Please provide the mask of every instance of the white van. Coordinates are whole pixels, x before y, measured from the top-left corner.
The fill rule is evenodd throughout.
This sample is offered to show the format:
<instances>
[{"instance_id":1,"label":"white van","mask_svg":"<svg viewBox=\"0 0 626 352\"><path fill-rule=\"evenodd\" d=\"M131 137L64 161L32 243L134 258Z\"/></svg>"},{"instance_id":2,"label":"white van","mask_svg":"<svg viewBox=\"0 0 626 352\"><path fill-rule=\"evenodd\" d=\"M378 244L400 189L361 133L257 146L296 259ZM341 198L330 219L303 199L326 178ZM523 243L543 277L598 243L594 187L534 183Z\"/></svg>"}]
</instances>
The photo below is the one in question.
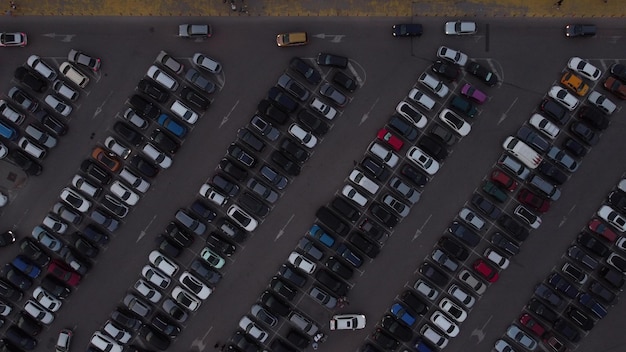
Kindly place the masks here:
<instances>
[{"instance_id":1,"label":"white van","mask_svg":"<svg viewBox=\"0 0 626 352\"><path fill-rule=\"evenodd\" d=\"M507 137L502 146L508 152L514 156L531 169L536 169L543 159L538 153L526 144L515 137L511 136Z\"/></svg>"},{"instance_id":2,"label":"white van","mask_svg":"<svg viewBox=\"0 0 626 352\"><path fill-rule=\"evenodd\" d=\"M147 73L148 76L169 90L176 91L180 84L173 78L155 65L151 65Z\"/></svg>"},{"instance_id":3,"label":"white van","mask_svg":"<svg viewBox=\"0 0 626 352\"><path fill-rule=\"evenodd\" d=\"M60 70L63 75L72 82L82 88L85 88L89 82L89 78L81 72L68 62L63 62L60 66Z\"/></svg>"},{"instance_id":4,"label":"white van","mask_svg":"<svg viewBox=\"0 0 626 352\"><path fill-rule=\"evenodd\" d=\"M18 146L26 152L36 158L40 160L44 158L46 154L46 150L32 142L28 139L26 137L22 137L18 142Z\"/></svg>"}]
</instances>

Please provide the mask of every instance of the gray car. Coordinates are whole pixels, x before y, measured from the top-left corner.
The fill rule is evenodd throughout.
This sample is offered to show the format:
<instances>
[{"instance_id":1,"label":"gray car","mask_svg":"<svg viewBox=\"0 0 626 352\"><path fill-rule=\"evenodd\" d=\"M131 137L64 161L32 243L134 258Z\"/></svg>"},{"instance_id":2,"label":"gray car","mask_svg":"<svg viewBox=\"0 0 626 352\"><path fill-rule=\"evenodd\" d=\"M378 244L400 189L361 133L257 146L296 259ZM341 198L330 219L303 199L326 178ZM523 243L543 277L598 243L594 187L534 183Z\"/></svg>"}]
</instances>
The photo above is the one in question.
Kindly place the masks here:
<instances>
[{"instance_id":1,"label":"gray car","mask_svg":"<svg viewBox=\"0 0 626 352\"><path fill-rule=\"evenodd\" d=\"M511 325L506 332L507 336L526 348L528 350L535 350L537 346L537 341L535 340L515 325Z\"/></svg>"},{"instance_id":2,"label":"gray car","mask_svg":"<svg viewBox=\"0 0 626 352\"><path fill-rule=\"evenodd\" d=\"M330 309L334 309L337 304L337 299L319 287L313 286L309 292L309 295L319 303Z\"/></svg>"},{"instance_id":3,"label":"gray car","mask_svg":"<svg viewBox=\"0 0 626 352\"><path fill-rule=\"evenodd\" d=\"M412 204L414 204L418 202L420 198L421 194L420 192L416 190L404 183L401 179L397 177L393 177L389 182L389 186L398 193L402 195L405 200Z\"/></svg>"},{"instance_id":4,"label":"gray car","mask_svg":"<svg viewBox=\"0 0 626 352\"><path fill-rule=\"evenodd\" d=\"M151 313L151 309L149 304L145 302L133 294L128 294L124 297L123 302L129 310L138 315L142 317L147 317Z\"/></svg>"},{"instance_id":5,"label":"gray car","mask_svg":"<svg viewBox=\"0 0 626 352\"><path fill-rule=\"evenodd\" d=\"M301 101L305 101L310 97L310 92L306 88L291 77L287 74L282 74L278 81L277 85L283 88L288 92Z\"/></svg>"},{"instance_id":6,"label":"gray car","mask_svg":"<svg viewBox=\"0 0 626 352\"><path fill-rule=\"evenodd\" d=\"M431 256L432 260L447 270L451 272L453 272L457 270L459 266L459 264L455 261L448 255L446 253L439 249L435 249L432 254Z\"/></svg>"},{"instance_id":7,"label":"gray car","mask_svg":"<svg viewBox=\"0 0 626 352\"><path fill-rule=\"evenodd\" d=\"M579 166L578 162L574 158L564 151L554 146L546 153L547 157L553 160L560 166L561 166L571 173L577 170Z\"/></svg>"},{"instance_id":8,"label":"gray car","mask_svg":"<svg viewBox=\"0 0 626 352\"><path fill-rule=\"evenodd\" d=\"M336 105L341 106L345 106L347 102L347 98L345 95L328 83L325 83L320 89L320 94L325 97L328 98L336 104Z\"/></svg>"},{"instance_id":9,"label":"gray car","mask_svg":"<svg viewBox=\"0 0 626 352\"><path fill-rule=\"evenodd\" d=\"M258 132L263 136L264 136L271 141L276 141L280 136L279 130L274 127L268 122L258 115L254 115L250 122L250 124L254 130Z\"/></svg>"},{"instance_id":10,"label":"gray car","mask_svg":"<svg viewBox=\"0 0 626 352\"><path fill-rule=\"evenodd\" d=\"M258 180L254 178L248 181L247 186L249 188L255 193L259 195L261 198L270 203L275 203L278 199L278 193L274 191L268 186Z\"/></svg>"},{"instance_id":11,"label":"gray car","mask_svg":"<svg viewBox=\"0 0 626 352\"><path fill-rule=\"evenodd\" d=\"M190 214L186 210L179 209L175 215L176 220L188 229L194 233L198 235L202 235L206 230L206 225L198 219Z\"/></svg>"},{"instance_id":12,"label":"gray car","mask_svg":"<svg viewBox=\"0 0 626 352\"><path fill-rule=\"evenodd\" d=\"M189 69L185 75L185 79L193 84L202 90L207 93L213 93L215 90L215 84L203 76L197 71L193 69Z\"/></svg>"},{"instance_id":13,"label":"gray car","mask_svg":"<svg viewBox=\"0 0 626 352\"><path fill-rule=\"evenodd\" d=\"M324 251L317 246L315 244L313 241L311 241L305 237L304 237L299 241L298 248L300 249L306 254L311 257L317 260L321 260L324 255Z\"/></svg>"},{"instance_id":14,"label":"gray car","mask_svg":"<svg viewBox=\"0 0 626 352\"><path fill-rule=\"evenodd\" d=\"M104 228L110 232L114 232L119 226L120 222L104 211L100 209L96 209L90 214L90 218L96 223L100 225Z\"/></svg>"}]
</instances>

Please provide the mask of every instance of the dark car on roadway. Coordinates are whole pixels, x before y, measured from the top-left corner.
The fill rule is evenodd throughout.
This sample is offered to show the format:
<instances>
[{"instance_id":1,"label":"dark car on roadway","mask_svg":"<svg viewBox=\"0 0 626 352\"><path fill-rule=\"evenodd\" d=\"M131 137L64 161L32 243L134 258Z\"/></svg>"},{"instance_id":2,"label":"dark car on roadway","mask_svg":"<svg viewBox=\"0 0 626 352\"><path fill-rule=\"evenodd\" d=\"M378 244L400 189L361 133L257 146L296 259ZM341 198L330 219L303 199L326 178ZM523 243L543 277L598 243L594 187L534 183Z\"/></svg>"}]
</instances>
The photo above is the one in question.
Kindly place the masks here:
<instances>
[{"instance_id":1,"label":"dark car on roadway","mask_svg":"<svg viewBox=\"0 0 626 352\"><path fill-rule=\"evenodd\" d=\"M596 32L596 26L591 24L570 24L565 26L565 35L568 37L576 37L595 36Z\"/></svg>"},{"instance_id":2,"label":"dark car on roadway","mask_svg":"<svg viewBox=\"0 0 626 352\"><path fill-rule=\"evenodd\" d=\"M473 75L481 80L489 86L495 86L498 82L497 76L491 71L482 65L474 61L470 61L470 62L466 64L465 68L467 72Z\"/></svg>"},{"instance_id":3,"label":"dark car on roadway","mask_svg":"<svg viewBox=\"0 0 626 352\"><path fill-rule=\"evenodd\" d=\"M421 36L423 32L423 27L421 24L411 23L405 24L396 24L392 26L392 35L395 37L410 37Z\"/></svg>"},{"instance_id":4,"label":"dark car on roadway","mask_svg":"<svg viewBox=\"0 0 626 352\"><path fill-rule=\"evenodd\" d=\"M321 74L314 68L308 64L300 58L295 57L290 60L290 68L298 73L307 80L310 84L318 84L321 80Z\"/></svg>"}]
</instances>

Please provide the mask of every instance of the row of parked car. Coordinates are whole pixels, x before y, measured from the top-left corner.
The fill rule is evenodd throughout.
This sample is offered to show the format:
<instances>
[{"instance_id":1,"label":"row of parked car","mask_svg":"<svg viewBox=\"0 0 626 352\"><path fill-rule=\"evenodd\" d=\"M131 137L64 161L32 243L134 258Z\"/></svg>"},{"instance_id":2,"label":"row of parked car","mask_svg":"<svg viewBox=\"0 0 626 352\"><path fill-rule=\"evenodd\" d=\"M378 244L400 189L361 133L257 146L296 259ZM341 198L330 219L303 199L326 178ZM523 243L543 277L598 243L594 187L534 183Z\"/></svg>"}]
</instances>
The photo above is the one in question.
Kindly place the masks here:
<instances>
[{"instance_id":1,"label":"row of parked car","mask_svg":"<svg viewBox=\"0 0 626 352\"><path fill-rule=\"evenodd\" d=\"M58 71L37 55L32 55L27 58L26 65L18 67L14 72L14 78L20 83L9 90L7 100L0 100L0 136L6 143L0 142L0 158L6 157L21 168L29 175L39 175L42 171L41 163L44 159L48 151L56 146L59 137L65 135L68 130L67 123L73 108L72 104L78 99L81 89L85 89L90 77L74 65L96 72L100 65L100 60L92 58L83 52L71 49L68 55L68 61L62 63L59 68L60 76ZM31 122L26 122L27 118L32 116ZM17 148L8 148L14 144Z\"/></svg>"}]
</instances>

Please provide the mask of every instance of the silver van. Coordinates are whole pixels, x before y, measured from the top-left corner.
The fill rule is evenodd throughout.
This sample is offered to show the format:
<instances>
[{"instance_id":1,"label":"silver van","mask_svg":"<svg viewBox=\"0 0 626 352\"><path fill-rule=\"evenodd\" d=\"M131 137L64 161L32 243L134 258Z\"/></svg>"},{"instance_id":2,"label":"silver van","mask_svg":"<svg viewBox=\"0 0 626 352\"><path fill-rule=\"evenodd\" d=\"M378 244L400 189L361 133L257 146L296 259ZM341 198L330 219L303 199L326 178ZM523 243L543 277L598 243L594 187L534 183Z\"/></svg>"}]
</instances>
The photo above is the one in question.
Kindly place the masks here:
<instances>
[{"instance_id":1,"label":"silver van","mask_svg":"<svg viewBox=\"0 0 626 352\"><path fill-rule=\"evenodd\" d=\"M63 62L60 66L60 70L63 75L72 82L82 88L85 88L89 82L90 79L68 62Z\"/></svg>"},{"instance_id":2,"label":"silver van","mask_svg":"<svg viewBox=\"0 0 626 352\"><path fill-rule=\"evenodd\" d=\"M148 76L163 86L168 89L174 91L179 87L179 83L173 78L155 65L152 65L147 72Z\"/></svg>"},{"instance_id":3,"label":"silver van","mask_svg":"<svg viewBox=\"0 0 626 352\"><path fill-rule=\"evenodd\" d=\"M39 128L31 124L25 128L25 133L41 144L45 147L49 149L54 147L57 143L57 139L51 135L43 131Z\"/></svg>"},{"instance_id":4,"label":"silver van","mask_svg":"<svg viewBox=\"0 0 626 352\"><path fill-rule=\"evenodd\" d=\"M293 311L289 314L288 319L291 323L310 336L314 336L319 331L319 327L298 312Z\"/></svg>"},{"instance_id":5,"label":"silver van","mask_svg":"<svg viewBox=\"0 0 626 352\"><path fill-rule=\"evenodd\" d=\"M498 164L504 167L513 173L513 175L522 180L526 180L530 174L530 170L523 165L511 156L505 154L500 157Z\"/></svg>"},{"instance_id":6,"label":"silver van","mask_svg":"<svg viewBox=\"0 0 626 352\"><path fill-rule=\"evenodd\" d=\"M559 199L561 194L560 190L556 186L537 175L533 175L529 180L529 183L535 188L543 193L551 199L555 201Z\"/></svg>"}]
</instances>

